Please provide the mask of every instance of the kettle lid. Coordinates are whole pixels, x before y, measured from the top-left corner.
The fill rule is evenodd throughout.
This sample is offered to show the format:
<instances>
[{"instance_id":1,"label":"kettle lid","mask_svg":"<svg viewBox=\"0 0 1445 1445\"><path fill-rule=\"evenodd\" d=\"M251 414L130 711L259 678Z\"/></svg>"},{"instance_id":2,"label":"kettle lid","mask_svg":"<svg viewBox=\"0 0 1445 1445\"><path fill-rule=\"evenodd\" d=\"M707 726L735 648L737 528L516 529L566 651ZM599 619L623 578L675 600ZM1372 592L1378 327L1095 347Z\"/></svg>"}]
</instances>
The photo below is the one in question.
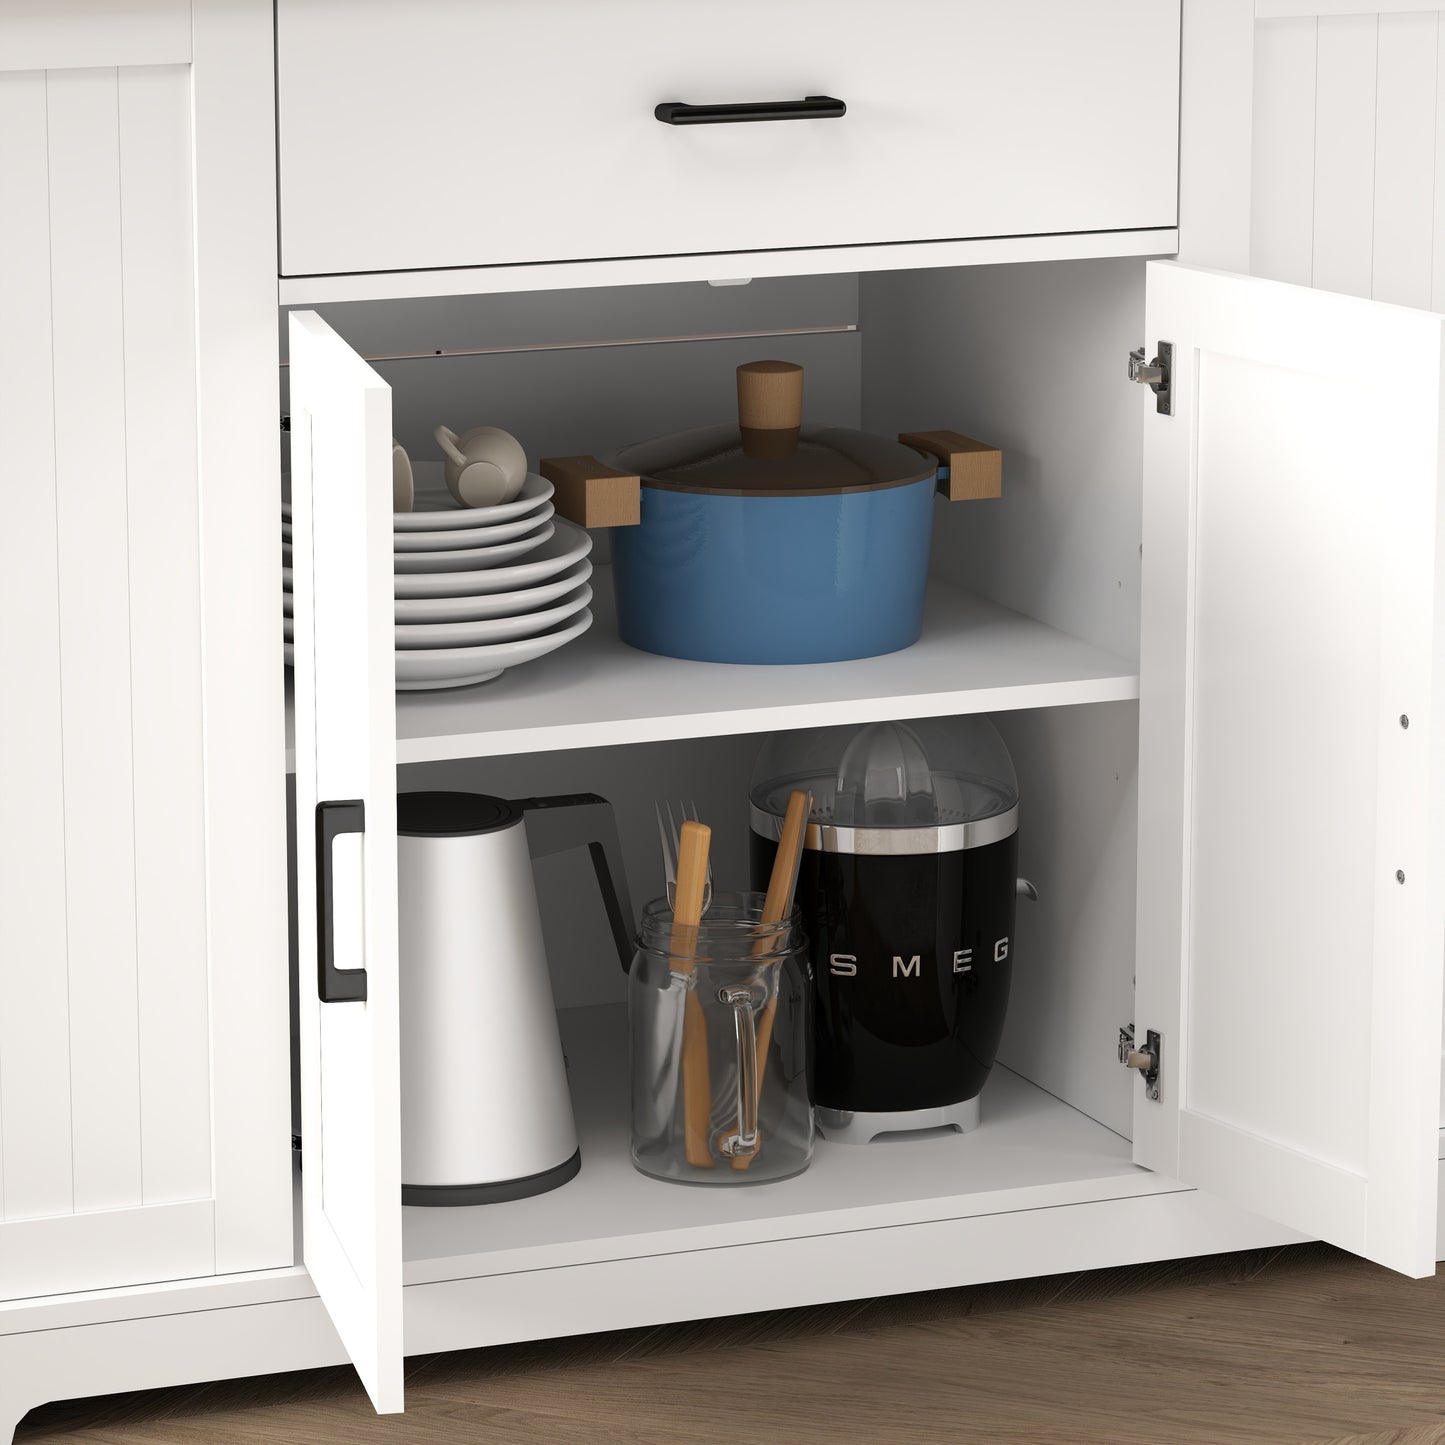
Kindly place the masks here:
<instances>
[{"instance_id":1,"label":"kettle lid","mask_svg":"<svg viewBox=\"0 0 1445 1445\"><path fill-rule=\"evenodd\" d=\"M511 802L498 797L478 793L439 791L400 792L397 799L397 831L400 836L439 837L476 835L502 830L521 821L522 811Z\"/></svg>"}]
</instances>

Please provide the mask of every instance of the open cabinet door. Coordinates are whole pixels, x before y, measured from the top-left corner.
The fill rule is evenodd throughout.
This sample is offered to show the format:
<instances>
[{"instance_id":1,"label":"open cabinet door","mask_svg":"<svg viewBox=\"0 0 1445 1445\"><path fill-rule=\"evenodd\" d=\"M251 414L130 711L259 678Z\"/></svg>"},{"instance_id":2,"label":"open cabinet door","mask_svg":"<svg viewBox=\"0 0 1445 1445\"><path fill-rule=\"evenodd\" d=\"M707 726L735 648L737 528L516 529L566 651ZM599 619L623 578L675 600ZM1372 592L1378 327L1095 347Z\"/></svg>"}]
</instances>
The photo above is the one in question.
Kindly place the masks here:
<instances>
[{"instance_id":1,"label":"open cabinet door","mask_svg":"<svg viewBox=\"0 0 1445 1445\"><path fill-rule=\"evenodd\" d=\"M1172 344L1172 416L1145 393L1143 570L1136 1039L1160 1035L1159 1099L1141 1079L1134 1109L1134 1159L1281 1223L1416 1277L1434 1273L1445 876L1440 505L1442 317L1328 293L1165 263L1149 264L1147 342Z\"/></svg>"},{"instance_id":2,"label":"open cabinet door","mask_svg":"<svg viewBox=\"0 0 1445 1445\"><path fill-rule=\"evenodd\" d=\"M402 1277L391 481L391 399L388 387L314 312L290 316L291 460L300 1046L302 1105L304 1262L378 1412L402 1410Z\"/></svg>"}]
</instances>

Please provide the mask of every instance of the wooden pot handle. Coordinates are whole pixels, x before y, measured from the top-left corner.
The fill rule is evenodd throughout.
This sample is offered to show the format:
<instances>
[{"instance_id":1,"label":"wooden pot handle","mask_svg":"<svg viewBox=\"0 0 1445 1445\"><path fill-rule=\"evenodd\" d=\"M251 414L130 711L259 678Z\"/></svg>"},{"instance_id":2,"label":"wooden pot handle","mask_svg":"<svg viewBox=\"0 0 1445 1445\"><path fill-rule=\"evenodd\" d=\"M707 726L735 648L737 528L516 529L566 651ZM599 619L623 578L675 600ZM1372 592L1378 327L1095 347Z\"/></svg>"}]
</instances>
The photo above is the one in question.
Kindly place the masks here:
<instances>
[{"instance_id":1,"label":"wooden pot handle","mask_svg":"<svg viewBox=\"0 0 1445 1445\"><path fill-rule=\"evenodd\" d=\"M588 455L540 459L539 468L542 476L554 485L553 501L556 512L568 520L585 528L631 526L640 524L640 477L619 471Z\"/></svg>"},{"instance_id":2,"label":"wooden pot handle","mask_svg":"<svg viewBox=\"0 0 1445 1445\"><path fill-rule=\"evenodd\" d=\"M1003 454L1000 449L950 430L899 434L899 442L936 458L941 466L948 468L948 476L939 478L938 493L951 501L994 499L1001 497Z\"/></svg>"}]
</instances>

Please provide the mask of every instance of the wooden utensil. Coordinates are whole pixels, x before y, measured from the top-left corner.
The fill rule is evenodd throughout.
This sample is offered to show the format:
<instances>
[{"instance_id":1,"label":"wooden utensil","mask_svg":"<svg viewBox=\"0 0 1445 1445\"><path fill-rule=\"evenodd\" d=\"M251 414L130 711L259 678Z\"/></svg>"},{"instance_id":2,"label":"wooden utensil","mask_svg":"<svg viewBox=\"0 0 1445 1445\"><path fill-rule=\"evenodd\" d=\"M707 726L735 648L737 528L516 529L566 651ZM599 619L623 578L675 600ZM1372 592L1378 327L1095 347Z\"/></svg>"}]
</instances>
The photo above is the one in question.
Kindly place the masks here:
<instances>
[{"instance_id":1,"label":"wooden utensil","mask_svg":"<svg viewBox=\"0 0 1445 1445\"><path fill-rule=\"evenodd\" d=\"M801 862L808 818L812 808L812 795L795 789L790 795L763 908L762 926L766 927L779 925L791 915ZM758 1067L758 1101L760 1106L777 1003L776 989L763 1012L757 1035ZM755 1155L735 1157L732 1161L733 1168L747 1169ZM755 954L765 952L770 944L768 938L760 938L754 948Z\"/></svg>"},{"instance_id":2,"label":"wooden utensil","mask_svg":"<svg viewBox=\"0 0 1445 1445\"><path fill-rule=\"evenodd\" d=\"M698 934L708 874L711 831L707 825L689 819L680 826L670 965L674 972L690 976L696 968ZM710 1146L711 1095L705 1014L693 988L689 989L685 999L681 1063L684 1103L685 1151L688 1162L697 1167L714 1167Z\"/></svg>"}]
</instances>

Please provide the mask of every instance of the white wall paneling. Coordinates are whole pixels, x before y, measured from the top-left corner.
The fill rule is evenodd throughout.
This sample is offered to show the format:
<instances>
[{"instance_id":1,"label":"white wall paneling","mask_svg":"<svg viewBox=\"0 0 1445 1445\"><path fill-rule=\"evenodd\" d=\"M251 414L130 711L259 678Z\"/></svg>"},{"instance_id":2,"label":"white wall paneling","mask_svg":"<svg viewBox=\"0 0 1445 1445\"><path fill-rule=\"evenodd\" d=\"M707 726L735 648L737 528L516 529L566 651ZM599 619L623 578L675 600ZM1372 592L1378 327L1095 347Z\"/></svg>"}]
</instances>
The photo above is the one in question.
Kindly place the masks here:
<instances>
[{"instance_id":1,"label":"white wall paneling","mask_svg":"<svg viewBox=\"0 0 1445 1445\"><path fill-rule=\"evenodd\" d=\"M72 1204L65 858L53 392L51 363L49 190L47 149L33 140L46 134L46 87L43 73L0 75L0 256L0 454L4 455L6 525L0 528L0 670L7 679L24 680L21 707L12 698L0 710L0 758L6 759L0 791L0 1219L70 1212Z\"/></svg>"},{"instance_id":2,"label":"white wall paneling","mask_svg":"<svg viewBox=\"0 0 1445 1445\"><path fill-rule=\"evenodd\" d=\"M1445 160L1440 140L1445 121L1441 92L1442 6L1396 4L1270 3L1257 9L1251 270L1260 275L1407 305L1441 308L1445 300Z\"/></svg>"},{"instance_id":3,"label":"white wall paneling","mask_svg":"<svg viewBox=\"0 0 1445 1445\"><path fill-rule=\"evenodd\" d=\"M1314 152L1317 20L1305 19L1261 22L1257 27L1254 84L1254 142L1251 223L1251 266L1256 273L1305 285L1311 284L1314 204Z\"/></svg>"},{"instance_id":4,"label":"white wall paneling","mask_svg":"<svg viewBox=\"0 0 1445 1445\"><path fill-rule=\"evenodd\" d=\"M201 596L198 480L194 394L196 362L187 69L143 66L120 72L122 301L124 317L126 478L133 735L138 1044L141 1060L142 1176L145 1201L194 1198L211 1193L211 1164L206 927L200 609L182 601Z\"/></svg>"},{"instance_id":5,"label":"white wall paneling","mask_svg":"<svg viewBox=\"0 0 1445 1445\"><path fill-rule=\"evenodd\" d=\"M1376 112L1375 91L1379 21L1372 14L1321 18L1318 24L1315 110L1312 284L1357 295L1370 295L1374 265Z\"/></svg>"},{"instance_id":6,"label":"white wall paneling","mask_svg":"<svg viewBox=\"0 0 1445 1445\"><path fill-rule=\"evenodd\" d=\"M1432 288L1436 112L1438 101L1437 57L1440 23L1437 13L1381 15L1379 22L1376 121L1373 277L1371 295L1380 300L1424 308L1431 306Z\"/></svg>"},{"instance_id":7,"label":"white wall paneling","mask_svg":"<svg viewBox=\"0 0 1445 1445\"><path fill-rule=\"evenodd\" d=\"M71 1140L75 1209L114 1209L142 1202L136 955L134 795L130 661L129 565L126 548L116 544L128 534L124 340L117 73L111 69L47 72L47 116L50 190L52 315L61 660L61 728L64 776L72 1110Z\"/></svg>"},{"instance_id":8,"label":"white wall paneling","mask_svg":"<svg viewBox=\"0 0 1445 1445\"><path fill-rule=\"evenodd\" d=\"M1254 0L1185 0L1181 14L1179 258L1190 263L1238 271L1249 269L1252 108L1246 101L1252 94Z\"/></svg>"}]
</instances>

